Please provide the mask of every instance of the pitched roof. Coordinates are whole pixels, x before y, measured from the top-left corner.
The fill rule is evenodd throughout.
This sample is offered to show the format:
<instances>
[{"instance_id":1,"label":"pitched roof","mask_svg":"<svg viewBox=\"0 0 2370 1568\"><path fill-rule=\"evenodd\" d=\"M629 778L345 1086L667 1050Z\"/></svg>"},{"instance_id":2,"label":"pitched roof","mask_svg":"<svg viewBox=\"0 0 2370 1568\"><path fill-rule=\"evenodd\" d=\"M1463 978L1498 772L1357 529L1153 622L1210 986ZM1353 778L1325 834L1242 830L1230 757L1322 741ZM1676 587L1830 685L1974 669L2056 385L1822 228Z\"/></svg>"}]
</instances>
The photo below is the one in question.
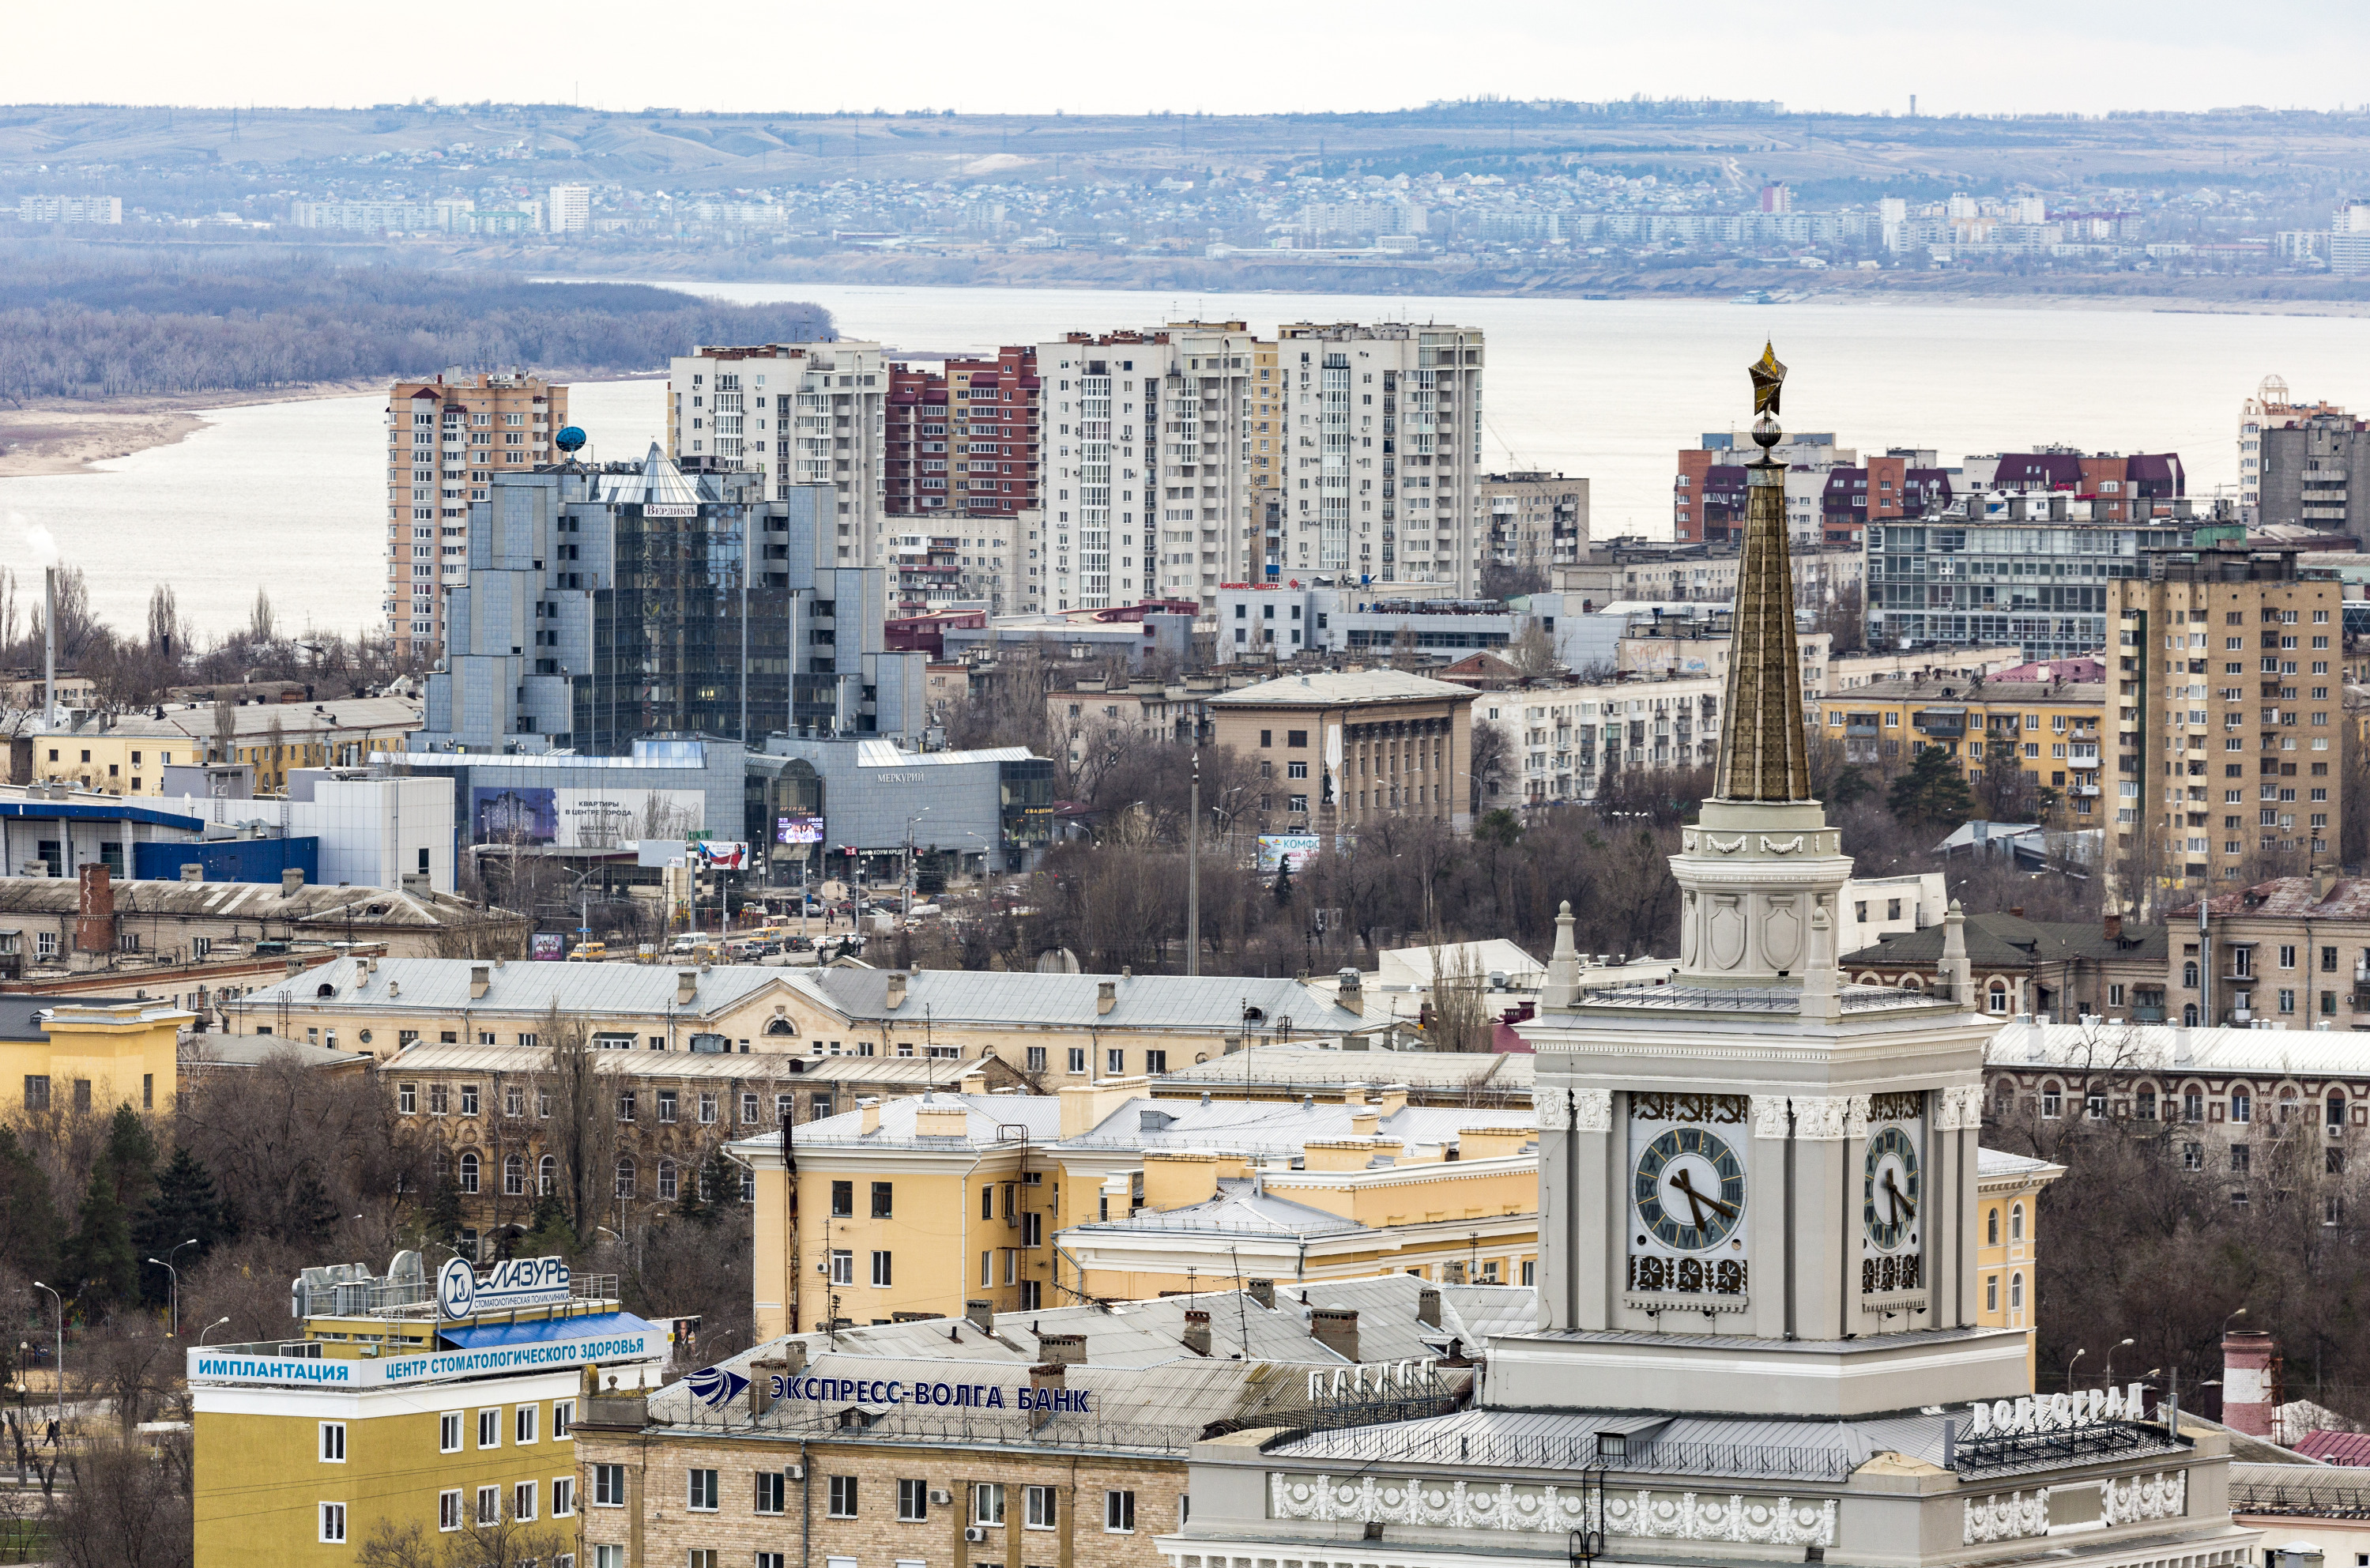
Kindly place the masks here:
<instances>
[{"instance_id":1,"label":"pitched roof","mask_svg":"<svg viewBox=\"0 0 2370 1568\"><path fill-rule=\"evenodd\" d=\"M1179 1233L1196 1236L1271 1237L1280 1236L1308 1238L1360 1232L1366 1228L1360 1222L1267 1193L1255 1180L1221 1180L1217 1196L1206 1202L1166 1210L1142 1210L1123 1218L1064 1227L1064 1234L1086 1237Z\"/></svg>"},{"instance_id":2,"label":"pitched roof","mask_svg":"<svg viewBox=\"0 0 2370 1568\"><path fill-rule=\"evenodd\" d=\"M868 1134L861 1130L865 1111L860 1109L802 1124L795 1136L799 1147L960 1149L1016 1142L1008 1131L1018 1128L1032 1145L1051 1144L1059 1138L1060 1103L1057 1097L1016 1094L972 1095L940 1090L890 1100L880 1105L877 1130ZM918 1116L926 1108L938 1113L956 1106L965 1112L964 1133L959 1136L918 1133ZM749 1140L770 1150L779 1146L775 1135L768 1133Z\"/></svg>"},{"instance_id":3,"label":"pitched roof","mask_svg":"<svg viewBox=\"0 0 2370 1568\"><path fill-rule=\"evenodd\" d=\"M1267 707L1384 703L1407 701L1472 700L1478 696L1472 688L1391 669L1372 669L1354 672L1324 672L1278 678L1209 698L1211 707Z\"/></svg>"},{"instance_id":4,"label":"pitched roof","mask_svg":"<svg viewBox=\"0 0 2370 1568\"><path fill-rule=\"evenodd\" d=\"M1116 1147L1263 1156L1298 1154L1312 1141L1356 1137L1352 1118L1375 1113L1375 1106L1328 1102L1156 1100L1131 1099L1084 1134L1062 1140L1064 1148ZM1421 1146L1453 1147L1465 1128L1532 1129L1536 1123L1530 1108L1488 1109L1410 1104L1376 1121L1375 1137L1397 1140L1408 1149Z\"/></svg>"},{"instance_id":5,"label":"pitched roof","mask_svg":"<svg viewBox=\"0 0 2370 1568\"><path fill-rule=\"evenodd\" d=\"M1156 1089L1189 1089L1198 1085L1295 1090L1337 1087L1357 1082L1372 1089L1404 1083L1420 1094L1433 1095L1462 1090L1529 1098L1535 1083L1535 1061L1529 1056L1502 1054L1415 1051L1386 1052L1271 1043L1177 1068L1155 1080Z\"/></svg>"},{"instance_id":6,"label":"pitched roof","mask_svg":"<svg viewBox=\"0 0 2370 1568\"><path fill-rule=\"evenodd\" d=\"M2333 1078L2359 1080L2370 1075L2359 1037L2352 1032L2294 1028L2185 1027L2175 1025L2128 1023L2118 1020L2050 1024L2017 1020L2005 1022L1985 1045L1985 1066L2005 1070L2054 1068L2069 1072L2111 1067L2119 1074L2146 1073L2175 1078L2243 1074L2270 1079Z\"/></svg>"},{"instance_id":7,"label":"pitched roof","mask_svg":"<svg viewBox=\"0 0 2370 1568\"><path fill-rule=\"evenodd\" d=\"M393 958L371 961L367 974L360 959L345 958L247 994L251 1005L270 1005L284 995L293 1002L365 1005L373 1009L540 1015L556 1006L563 1012L703 1018L745 1001L773 986L795 986L794 971L770 965L711 965L689 971L695 976L693 999L676 1003L677 971L674 967L618 963L477 962L465 959ZM482 968L487 976L486 995L472 998L472 973Z\"/></svg>"},{"instance_id":8,"label":"pitched roof","mask_svg":"<svg viewBox=\"0 0 2370 1568\"><path fill-rule=\"evenodd\" d=\"M110 886L118 917L236 919L281 922L342 932L350 925L360 934L383 928L435 929L520 918L508 911L485 909L450 894L306 883L286 893L279 882L198 882L158 879L114 881ZM69 916L78 908L78 884L73 878L0 878L0 915Z\"/></svg>"},{"instance_id":9,"label":"pitched roof","mask_svg":"<svg viewBox=\"0 0 2370 1568\"><path fill-rule=\"evenodd\" d=\"M887 1005L890 972L873 969L826 969L806 973L803 977L829 1004L848 1017L922 1025L924 1019L945 1025L1032 1024L1076 1028L1202 1030L1216 1033L1243 1033L1246 1005L1261 1009L1251 1030L1271 1033L1287 1019L1295 1033L1325 1036L1367 1028L1366 1020L1292 978L1039 974L922 969L905 972L906 999L893 1011ZM1114 1005L1109 1013L1098 1012L1100 985L1112 984Z\"/></svg>"},{"instance_id":10,"label":"pitched roof","mask_svg":"<svg viewBox=\"0 0 2370 1568\"><path fill-rule=\"evenodd\" d=\"M1969 962L1974 970L2001 969L2080 959L2162 963L2167 954L2168 931L2164 926L2129 927L2117 938L2108 938L2100 923L2086 921L2036 921L2010 914L1985 913L1965 916L1964 938ZM1845 955L1840 962L1845 969L1899 967L1932 968L1939 963L1947 927L1939 923L1910 932L1894 933L1868 947Z\"/></svg>"},{"instance_id":11,"label":"pitched roof","mask_svg":"<svg viewBox=\"0 0 2370 1568\"><path fill-rule=\"evenodd\" d=\"M2328 919L2370 919L2370 877L2341 877L2334 879L2325 893L2316 896L2313 878L2304 876L2277 878L2211 897L2207 902L2211 916L2250 915L2276 917ZM2198 906L2194 902L2167 912L2167 922L2195 920Z\"/></svg>"}]
</instances>

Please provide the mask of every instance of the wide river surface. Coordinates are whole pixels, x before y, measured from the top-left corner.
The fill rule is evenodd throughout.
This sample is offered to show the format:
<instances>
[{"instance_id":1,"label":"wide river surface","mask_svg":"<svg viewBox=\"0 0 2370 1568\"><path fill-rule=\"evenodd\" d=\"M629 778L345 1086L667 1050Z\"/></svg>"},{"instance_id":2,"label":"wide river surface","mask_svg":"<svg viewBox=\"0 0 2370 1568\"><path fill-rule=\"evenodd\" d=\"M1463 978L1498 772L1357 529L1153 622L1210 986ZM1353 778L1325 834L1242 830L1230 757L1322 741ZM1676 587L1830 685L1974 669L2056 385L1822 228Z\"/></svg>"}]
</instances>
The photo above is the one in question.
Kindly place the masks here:
<instances>
[{"instance_id":1,"label":"wide river surface","mask_svg":"<svg viewBox=\"0 0 2370 1568\"><path fill-rule=\"evenodd\" d=\"M2238 406L2266 375L2281 374L2298 397L2370 409L2370 318L1846 303L1751 306L1708 302L1152 293L678 282L669 285L741 302L811 299L834 311L841 334L918 354L972 352L1079 331L1152 327L1172 318L1243 319L1263 333L1292 321L1434 321L1480 326L1489 335L1484 457L1490 465L1558 469L1592 478L1593 535L1667 535L1674 451L1738 423L1749 407L1744 367L1769 337L1792 371L1784 396L1789 428L1828 432L1863 454L1896 446L1935 449L1947 466L1968 455L2063 443L2093 451L2178 451L2196 496L2236 482ZM225 409L187 441L106 464L97 473L0 479L0 561L28 566L23 525L44 524L89 578L96 607L117 626L137 626L153 583L167 580L205 632L242 624L259 585L268 588L283 623L347 630L378 625L385 517L382 398L354 397ZM639 457L663 429L660 382L577 384L569 409L603 459Z\"/></svg>"}]
</instances>

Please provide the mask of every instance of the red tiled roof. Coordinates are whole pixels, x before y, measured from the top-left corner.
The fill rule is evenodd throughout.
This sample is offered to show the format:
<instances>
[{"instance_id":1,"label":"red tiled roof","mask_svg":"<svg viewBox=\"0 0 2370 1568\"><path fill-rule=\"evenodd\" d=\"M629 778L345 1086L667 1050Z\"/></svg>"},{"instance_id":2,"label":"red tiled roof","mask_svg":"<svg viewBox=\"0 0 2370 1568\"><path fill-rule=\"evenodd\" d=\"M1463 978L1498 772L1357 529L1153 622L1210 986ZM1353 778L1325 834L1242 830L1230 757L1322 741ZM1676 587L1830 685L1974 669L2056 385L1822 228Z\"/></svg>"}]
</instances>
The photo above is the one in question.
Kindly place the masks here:
<instances>
[{"instance_id":1,"label":"red tiled roof","mask_svg":"<svg viewBox=\"0 0 2370 1568\"><path fill-rule=\"evenodd\" d=\"M2288 1446L2295 1450L2329 1464L2345 1466L2370 1466L2370 1434L2330 1431L2307 1433Z\"/></svg>"}]
</instances>

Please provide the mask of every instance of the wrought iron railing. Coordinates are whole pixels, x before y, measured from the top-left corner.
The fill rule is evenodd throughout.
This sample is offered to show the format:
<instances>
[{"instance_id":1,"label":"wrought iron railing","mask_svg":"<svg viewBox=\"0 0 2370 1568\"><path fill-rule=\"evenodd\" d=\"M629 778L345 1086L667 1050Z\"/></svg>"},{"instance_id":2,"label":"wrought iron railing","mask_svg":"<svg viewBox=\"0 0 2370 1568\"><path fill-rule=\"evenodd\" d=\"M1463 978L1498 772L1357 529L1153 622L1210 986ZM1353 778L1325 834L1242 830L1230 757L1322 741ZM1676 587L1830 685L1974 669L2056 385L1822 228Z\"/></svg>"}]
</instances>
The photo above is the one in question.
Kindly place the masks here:
<instances>
[{"instance_id":1,"label":"wrought iron railing","mask_svg":"<svg viewBox=\"0 0 2370 1568\"><path fill-rule=\"evenodd\" d=\"M2108 1458L2175 1441L2158 1425L2112 1421L2102 1421L2045 1432L2011 1434L1957 1441L1950 1456L1951 1468L1962 1475L2017 1468L2053 1466Z\"/></svg>"},{"instance_id":2,"label":"wrought iron railing","mask_svg":"<svg viewBox=\"0 0 2370 1568\"><path fill-rule=\"evenodd\" d=\"M1858 1461L1847 1447L1724 1444L1676 1441L1629 1444L1624 1455L1600 1454L1596 1433L1556 1435L1454 1432L1407 1433L1384 1426L1310 1433L1294 1444L1294 1457L1398 1462L1504 1466L1578 1471L1599 1468L1614 1475L1689 1475L1831 1481L1847 1479Z\"/></svg>"}]
</instances>

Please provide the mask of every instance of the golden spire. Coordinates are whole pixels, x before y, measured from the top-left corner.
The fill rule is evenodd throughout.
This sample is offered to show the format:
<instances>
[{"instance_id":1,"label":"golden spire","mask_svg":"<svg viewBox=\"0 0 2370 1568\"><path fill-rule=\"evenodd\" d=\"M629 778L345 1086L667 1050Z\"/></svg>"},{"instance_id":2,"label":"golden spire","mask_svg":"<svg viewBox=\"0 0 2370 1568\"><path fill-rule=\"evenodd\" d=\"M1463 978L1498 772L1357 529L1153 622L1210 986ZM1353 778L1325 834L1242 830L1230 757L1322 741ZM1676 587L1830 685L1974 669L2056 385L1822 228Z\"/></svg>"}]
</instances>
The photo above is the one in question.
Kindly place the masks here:
<instances>
[{"instance_id":1,"label":"golden spire","mask_svg":"<svg viewBox=\"0 0 2370 1568\"><path fill-rule=\"evenodd\" d=\"M1748 467L1748 502L1735 599L1715 798L1729 801L1790 801L1811 800L1799 648L1795 635L1794 597L1785 508L1785 467L1768 455L1783 435L1777 420L1786 369L1766 343L1762 357L1749 367L1756 418L1752 433L1763 455Z\"/></svg>"}]
</instances>

